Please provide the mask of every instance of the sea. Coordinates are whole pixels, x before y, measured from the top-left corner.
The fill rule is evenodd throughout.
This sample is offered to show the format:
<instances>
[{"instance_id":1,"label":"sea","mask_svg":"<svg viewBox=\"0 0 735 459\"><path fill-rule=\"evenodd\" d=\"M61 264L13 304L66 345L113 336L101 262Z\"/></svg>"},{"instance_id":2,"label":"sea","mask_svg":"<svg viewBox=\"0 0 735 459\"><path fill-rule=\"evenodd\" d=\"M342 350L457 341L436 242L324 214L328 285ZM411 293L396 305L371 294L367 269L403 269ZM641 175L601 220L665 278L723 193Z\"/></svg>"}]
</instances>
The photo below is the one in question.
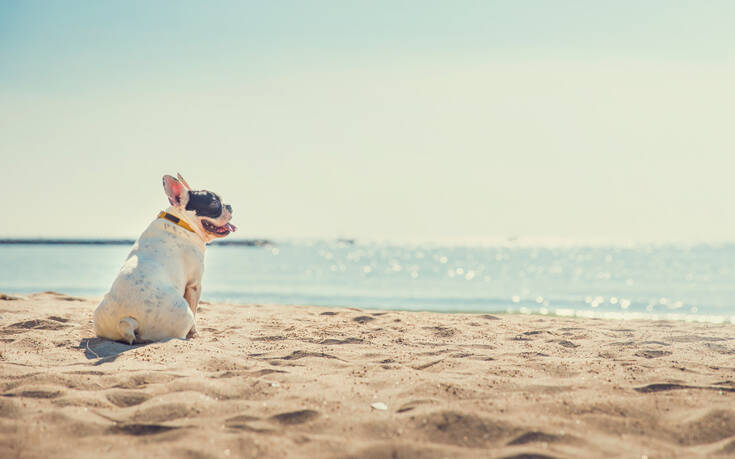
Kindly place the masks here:
<instances>
[{"instance_id":1,"label":"sea","mask_svg":"<svg viewBox=\"0 0 735 459\"><path fill-rule=\"evenodd\" d=\"M735 244L591 245L532 245L509 242L494 244L397 243L346 241L290 240L254 247L212 245L207 249L202 299L211 302L306 305L457 313L462 312L538 314L617 319L677 320L735 324ZM107 291L130 249L130 245L44 244L0 244L0 292L21 294L44 291L56 291L75 296L100 297Z\"/></svg>"}]
</instances>

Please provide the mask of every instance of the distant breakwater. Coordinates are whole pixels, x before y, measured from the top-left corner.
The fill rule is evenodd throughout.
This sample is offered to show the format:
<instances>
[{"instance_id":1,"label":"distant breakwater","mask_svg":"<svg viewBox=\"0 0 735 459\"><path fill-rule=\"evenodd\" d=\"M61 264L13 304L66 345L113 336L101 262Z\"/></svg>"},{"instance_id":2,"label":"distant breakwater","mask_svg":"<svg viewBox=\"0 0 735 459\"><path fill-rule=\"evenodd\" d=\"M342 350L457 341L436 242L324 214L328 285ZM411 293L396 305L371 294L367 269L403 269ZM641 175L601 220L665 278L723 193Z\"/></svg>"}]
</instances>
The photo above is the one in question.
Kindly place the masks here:
<instances>
[{"instance_id":1,"label":"distant breakwater","mask_svg":"<svg viewBox=\"0 0 735 459\"><path fill-rule=\"evenodd\" d=\"M0 239L0 245L131 245L136 241L132 239ZM275 245L272 241L264 239L235 239L231 240L220 240L212 242L213 245L258 247Z\"/></svg>"}]
</instances>

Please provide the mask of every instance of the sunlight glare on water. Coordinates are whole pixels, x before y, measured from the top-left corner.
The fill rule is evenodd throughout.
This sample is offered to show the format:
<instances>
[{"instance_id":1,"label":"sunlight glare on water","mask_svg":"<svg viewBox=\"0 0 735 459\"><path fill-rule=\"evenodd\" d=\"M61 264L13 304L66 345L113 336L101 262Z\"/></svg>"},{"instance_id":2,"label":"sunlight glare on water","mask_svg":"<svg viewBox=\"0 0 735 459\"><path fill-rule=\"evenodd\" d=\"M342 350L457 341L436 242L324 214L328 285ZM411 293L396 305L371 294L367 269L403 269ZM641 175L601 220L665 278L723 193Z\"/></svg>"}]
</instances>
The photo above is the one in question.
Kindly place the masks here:
<instances>
[{"instance_id":1,"label":"sunlight glare on water","mask_svg":"<svg viewBox=\"0 0 735 459\"><path fill-rule=\"evenodd\" d=\"M203 286L205 300L241 303L269 303L456 312L521 312L609 318L672 318L680 320L735 322L735 245L650 246L630 247L578 247L470 246L351 244L312 241L308 242L283 242L273 247L212 246L208 249ZM76 295L99 296L105 293L118 271L129 249L121 246L7 246L0 246L0 291L18 293L54 290Z\"/></svg>"}]
</instances>

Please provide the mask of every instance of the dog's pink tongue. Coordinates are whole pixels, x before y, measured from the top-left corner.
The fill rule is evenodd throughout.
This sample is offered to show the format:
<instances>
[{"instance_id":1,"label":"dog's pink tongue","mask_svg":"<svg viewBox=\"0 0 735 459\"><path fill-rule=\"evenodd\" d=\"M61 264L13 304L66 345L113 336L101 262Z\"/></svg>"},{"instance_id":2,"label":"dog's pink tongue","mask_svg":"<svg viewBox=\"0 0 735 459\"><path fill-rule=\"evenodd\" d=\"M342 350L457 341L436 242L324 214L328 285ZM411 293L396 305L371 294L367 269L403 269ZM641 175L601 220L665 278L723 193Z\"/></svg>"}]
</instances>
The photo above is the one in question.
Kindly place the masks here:
<instances>
[{"instance_id":1,"label":"dog's pink tongue","mask_svg":"<svg viewBox=\"0 0 735 459\"><path fill-rule=\"evenodd\" d=\"M228 223L224 226L231 232L235 232L237 229L237 227L236 226L231 224L232 223Z\"/></svg>"}]
</instances>

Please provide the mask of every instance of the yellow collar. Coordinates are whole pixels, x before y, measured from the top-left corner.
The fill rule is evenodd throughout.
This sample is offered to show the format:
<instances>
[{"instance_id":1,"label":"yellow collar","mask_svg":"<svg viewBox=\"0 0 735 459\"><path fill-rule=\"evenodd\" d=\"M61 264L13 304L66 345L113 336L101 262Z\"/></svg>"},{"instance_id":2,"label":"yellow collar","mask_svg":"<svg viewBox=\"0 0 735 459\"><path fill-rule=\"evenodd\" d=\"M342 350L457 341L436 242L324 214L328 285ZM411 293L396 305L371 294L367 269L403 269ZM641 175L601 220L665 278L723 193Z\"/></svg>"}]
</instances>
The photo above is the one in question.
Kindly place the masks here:
<instances>
[{"instance_id":1,"label":"yellow collar","mask_svg":"<svg viewBox=\"0 0 735 459\"><path fill-rule=\"evenodd\" d=\"M191 232L196 234L196 233L192 227L184 221L177 217L171 214L164 211L162 211L158 214L158 218L163 218Z\"/></svg>"}]
</instances>

